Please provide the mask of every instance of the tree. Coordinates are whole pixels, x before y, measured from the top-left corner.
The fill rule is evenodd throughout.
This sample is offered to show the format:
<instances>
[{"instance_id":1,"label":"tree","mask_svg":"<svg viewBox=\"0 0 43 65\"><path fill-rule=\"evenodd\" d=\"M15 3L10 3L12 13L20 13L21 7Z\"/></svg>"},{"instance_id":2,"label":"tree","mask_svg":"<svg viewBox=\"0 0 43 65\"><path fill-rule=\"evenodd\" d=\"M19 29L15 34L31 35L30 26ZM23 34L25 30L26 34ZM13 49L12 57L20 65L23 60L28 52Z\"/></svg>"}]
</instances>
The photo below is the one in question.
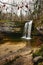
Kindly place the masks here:
<instances>
[{"instance_id":1,"label":"tree","mask_svg":"<svg viewBox=\"0 0 43 65\"><path fill-rule=\"evenodd\" d=\"M2 6L0 4L0 21L2 18Z\"/></svg>"}]
</instances>

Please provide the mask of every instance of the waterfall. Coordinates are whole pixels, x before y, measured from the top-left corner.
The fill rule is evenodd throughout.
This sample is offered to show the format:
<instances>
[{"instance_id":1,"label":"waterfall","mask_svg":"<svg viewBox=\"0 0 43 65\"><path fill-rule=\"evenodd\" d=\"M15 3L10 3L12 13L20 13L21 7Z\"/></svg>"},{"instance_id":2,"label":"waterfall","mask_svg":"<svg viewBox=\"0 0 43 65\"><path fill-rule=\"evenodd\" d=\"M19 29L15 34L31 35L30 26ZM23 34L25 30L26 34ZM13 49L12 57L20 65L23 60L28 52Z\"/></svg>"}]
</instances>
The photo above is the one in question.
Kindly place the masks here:
<instances>
[{"instance_id":1,"label":"waterfall","mask_svg":"<svg viewBox=\"0 0 43 65\"><path fill-rule=\"evenodd\" d=\"M32 21L28 22L26 22L24 27L24 31L23 36L22 38L27 39L31 39L31 31L32 25Z\"/></svg>"}]
</instances>

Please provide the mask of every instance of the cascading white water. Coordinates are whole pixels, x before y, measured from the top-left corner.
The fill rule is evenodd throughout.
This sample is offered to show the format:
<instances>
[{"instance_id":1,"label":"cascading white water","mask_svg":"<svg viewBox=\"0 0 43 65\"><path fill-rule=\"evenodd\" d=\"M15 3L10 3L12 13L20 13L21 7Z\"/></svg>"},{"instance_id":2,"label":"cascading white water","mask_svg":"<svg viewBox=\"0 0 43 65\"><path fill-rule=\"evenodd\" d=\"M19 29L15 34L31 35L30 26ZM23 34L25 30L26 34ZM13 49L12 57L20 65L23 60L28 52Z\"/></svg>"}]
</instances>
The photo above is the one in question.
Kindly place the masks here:
<instances>
[{"instance_id":1,"label":"cascading white water","mask_svg":"<svg viewBox=\"0 0 43 65\"><path fill-rule=\"evenodd\" d=\"M32 21L28 22L26 22L24 28L24 33L22 38L27 39L31 39L31 31L32 25Z\"/></svg>"}]
</instances>

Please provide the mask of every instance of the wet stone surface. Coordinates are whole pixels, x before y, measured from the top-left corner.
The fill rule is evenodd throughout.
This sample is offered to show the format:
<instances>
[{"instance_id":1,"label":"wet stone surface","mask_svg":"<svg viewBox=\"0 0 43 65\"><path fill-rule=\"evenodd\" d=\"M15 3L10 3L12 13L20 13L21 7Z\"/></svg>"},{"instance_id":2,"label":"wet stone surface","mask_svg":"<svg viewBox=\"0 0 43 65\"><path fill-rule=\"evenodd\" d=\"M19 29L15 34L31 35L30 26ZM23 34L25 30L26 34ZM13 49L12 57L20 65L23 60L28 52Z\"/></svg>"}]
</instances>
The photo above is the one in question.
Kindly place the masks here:
<instances>
[{"instance_id":1,"label":"wet stone surface","mask_svg":"<svg viewBox=\"0 0 43 65\"><path fill-rule=\"evenodd\" d=\"M36 51L40 45L43 44L43 37L41 36L33 36L33 38L32 39L27 41L28 40L25 40L21 39L23 40L17 39L16 40L11 38L6 37L6 39L4 36L2 41L0 41L0 65L34 65L33 60L32 53L33 53L32 49L35 48L36 48Z\"/></svg>"}]
</instances>

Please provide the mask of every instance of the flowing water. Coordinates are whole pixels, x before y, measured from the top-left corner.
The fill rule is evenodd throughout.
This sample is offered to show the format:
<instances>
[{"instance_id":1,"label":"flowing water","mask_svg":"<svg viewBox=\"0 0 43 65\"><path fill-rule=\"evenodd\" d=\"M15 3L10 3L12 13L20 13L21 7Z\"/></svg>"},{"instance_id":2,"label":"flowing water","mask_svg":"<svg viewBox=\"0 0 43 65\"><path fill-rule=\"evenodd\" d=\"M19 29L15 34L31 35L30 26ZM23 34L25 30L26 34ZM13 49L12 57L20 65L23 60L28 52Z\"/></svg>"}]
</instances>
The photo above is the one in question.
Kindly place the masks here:
<instances>
[{"instance_id":1,"label":"flowing water","mask_svg":"<svg viewBox=\"0 0 43 65\"><path fill-rule=\"evenodd\" d=\"M32 21L28 22L26 22L24 28L24 33L22 38L27 39L29 39L27 40L31 39L31 31L32 25Z\"/></svg>"}]
</instances>

